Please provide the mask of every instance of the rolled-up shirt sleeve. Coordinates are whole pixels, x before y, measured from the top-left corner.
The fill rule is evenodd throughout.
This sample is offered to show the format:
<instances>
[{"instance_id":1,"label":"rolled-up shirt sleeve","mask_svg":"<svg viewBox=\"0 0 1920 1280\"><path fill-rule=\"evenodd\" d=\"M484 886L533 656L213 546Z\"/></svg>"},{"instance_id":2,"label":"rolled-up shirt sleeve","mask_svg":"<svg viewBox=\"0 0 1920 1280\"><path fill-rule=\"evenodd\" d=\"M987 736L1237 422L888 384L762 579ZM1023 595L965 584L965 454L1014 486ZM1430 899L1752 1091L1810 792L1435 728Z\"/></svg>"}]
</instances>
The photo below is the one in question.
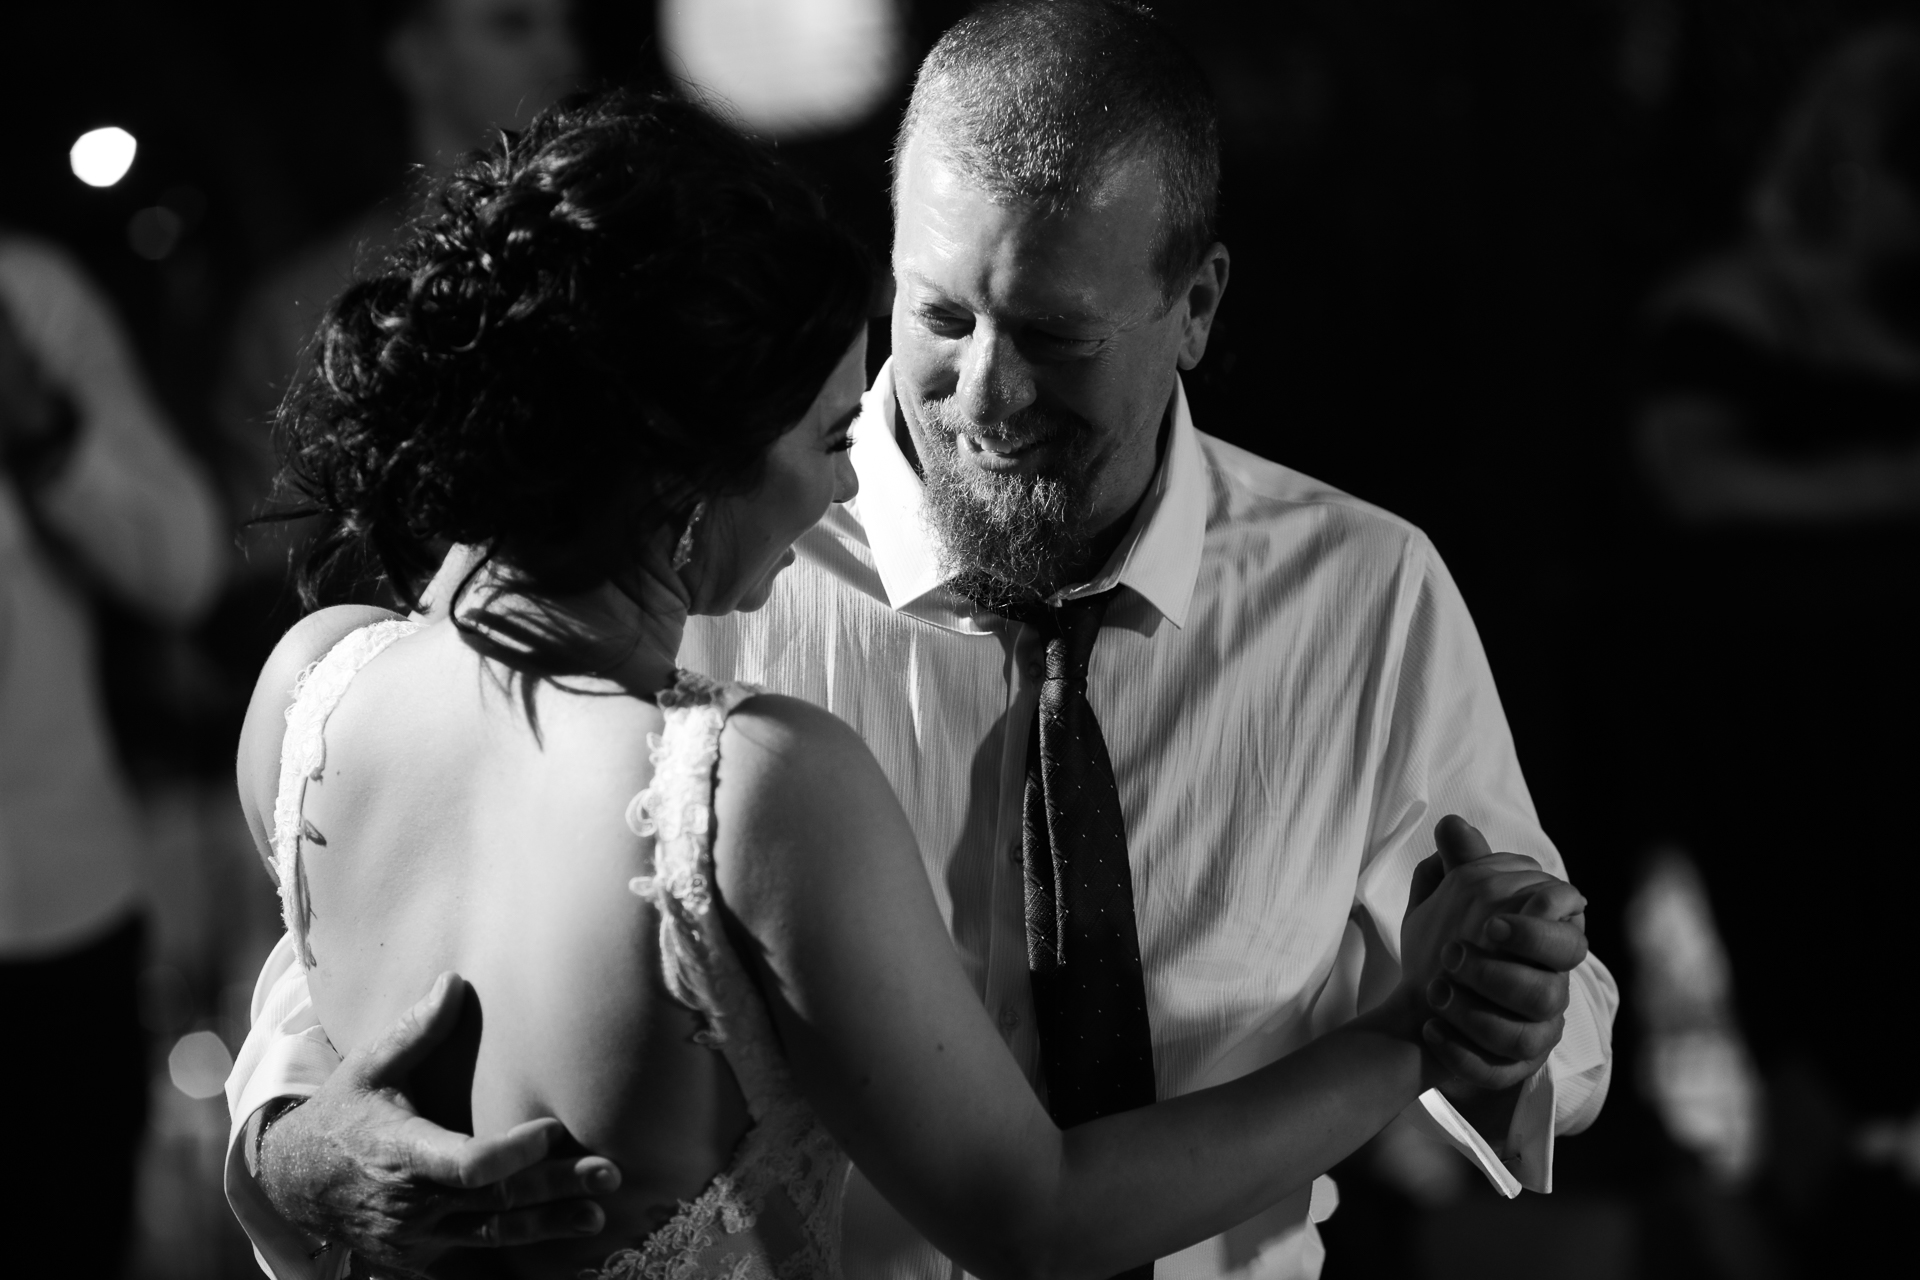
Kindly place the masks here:
<instances>
[{"instance_id":1,"label":"rolled-up shirt sleeve","mask_svg":"<svg viewBox=\"0 0 1920 1280\"><path fill-rule=\"evenodd\" d=\"M350 1254L344 1249L331 1249L314 1260L303 1236L277 1213L254 1178L247 1163L244 1141L249 1120L260 1108L276 1098L312 1096L342 1061L314 1013L305 969L297 960L290 938L283 936L264 964L250 1004L251 1026L225 1086L230 1113L230 1132L225 1169L225 1188L230 1207L254 1246L256 1259L265 1273L279 1280L336 1280L346 1272Z\"/></svg>"},{"instance_id":2,"label":"rolled-up shirt sleeve","mask_svg":"<svg viewBox=\"0 0 1920 1280\"><path fill-rule=\"evenodd\" d=\"M1458 588L1430 544L1418 535L1410 540L1403 560L1396 645L1388 653L1380 715L1383 745L1369 847L1357 892L1387 966L1398 969L1400 930L1413 869L1435 849L1434 826L1446 814L1459 814L1480 829L1494 849L1531 856L1552 875L1567 876L1564 860L1540 825L1524 779L1488 661ZM1618 1003L1617 987L1605 964L1591 955L1572 971L1564 1034L1545 1065L1523 1086L1508 1133L1488 1142L1521 1187L1550 1192L1555 1136L1576 1133L1591 1124L1605 1100L1612 1068L1612 1026ZM1426 1122L1437 1119L1435 1104L1458 1117L1437 1094L1425 1101Z\"/></svg>"}]
</instances>

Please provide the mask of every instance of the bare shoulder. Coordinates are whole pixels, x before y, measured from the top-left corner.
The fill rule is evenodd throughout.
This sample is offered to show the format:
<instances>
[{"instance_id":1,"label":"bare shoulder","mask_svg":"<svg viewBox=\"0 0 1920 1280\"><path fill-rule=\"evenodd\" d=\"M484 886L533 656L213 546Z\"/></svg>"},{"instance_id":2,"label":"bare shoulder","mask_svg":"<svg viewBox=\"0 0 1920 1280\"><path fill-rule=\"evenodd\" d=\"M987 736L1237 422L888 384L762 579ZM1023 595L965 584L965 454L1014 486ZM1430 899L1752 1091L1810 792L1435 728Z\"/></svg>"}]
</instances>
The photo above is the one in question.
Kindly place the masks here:
<instances>
[{"instance_id":1,"label":"bare shoulder","mask_svg":"<svg viewBox=\"0 0 1920 1280\"><path fill-rule=\"evenodd\" d=\"M236 768L240 799L256 841L271 870L267 816L271 814L278 783L286 710L291 702L293 687L301 671L322 657L347 635L361 627L400 616L373 606L345 605L320 610L302 619L284 635L264 665L256 684L241 733Z\"/></svg>"},{"instance_id":2,"label":"bare shoulder","mask_svg":"<svg viewBox=\"0 0 1920 1280\"><path fill-rule=\"evenodd\" d=\"M720 836L717 848L723 882L732 879L725 861L729 847L753 847L755 867L802 873L804 869L821 870L824 863L883 856L903 846L913 849L911 832L888 780L863 739L846 721L805 700L779 695L761 695L744 702L731 716L721 737L716 807Z\"/></svg>"},{"instance_id":3,"label":"bare shoulder","mask_svg":"<svg viewBox=\"0 0 1920 1280\"><path fill-rule=\"evenodd\" d=\"M813 763L846 763L849 755L872 758L861 736L841 718L809 701L781 694L762 693L745 700L729 717L722 739L723 753L728 747L744 764L750 760L756 769L801 767Z\"/></svg>"},{"instance_id":4,"label":"bare shoulder","mask_svg":"<svg viewBox=\"0 0 1920 1280\"><path fill-rule=\"evenodd\" d=\"M776 694L760 694L741 704L729 718L720 741L722 789L716 798L722 809L743 817L759 806L805 804L808 808L862 791L872 780L888 785L865 742L851 726L828 711L802 699Z\"/></svg>"},{"instance_id":5,"label":"bare shoulder","mask_svg":"<svg viewBox=\"0 0 1920 1280\"><path fill-rule=\"evenodd\" d=\"M269 657L256 684L256 699L264 692L279 692L282 710L291 697L292 687L300 672L322 657L347 635L368 625L401 617L391 610L365 605L341 605L318 610L302 619L286 632Z\"/></svg>"}]
</instances>

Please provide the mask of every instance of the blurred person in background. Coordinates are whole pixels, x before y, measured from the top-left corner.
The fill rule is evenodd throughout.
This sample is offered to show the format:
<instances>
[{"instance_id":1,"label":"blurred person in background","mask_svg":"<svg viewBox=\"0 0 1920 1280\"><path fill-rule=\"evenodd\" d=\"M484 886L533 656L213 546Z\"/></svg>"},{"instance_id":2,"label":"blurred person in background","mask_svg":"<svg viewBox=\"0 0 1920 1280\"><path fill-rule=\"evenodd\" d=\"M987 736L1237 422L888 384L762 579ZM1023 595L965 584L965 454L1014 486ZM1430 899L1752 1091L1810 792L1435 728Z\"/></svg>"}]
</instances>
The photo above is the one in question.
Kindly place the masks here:
<instances>
[{"instance_id":1,"label":"blurred person in background","mask_svg":"<svg viewBox=\"0 0 1920 1280\"><path fill-rule=\"evenodd\" d=\"M571 0L379 0L375 29L392 80L404 99L412 160L420 169L435 173L487 141L496 129L518 129L575 85L583 66ZM242 305L214 408L233 459L229 500L241 521L255 515L268 493L276 466L269 423L326 305L349 282L358 263L378 256L392 245L409 211L407 199L397 191L263 280ZM246 572L277 596L286 570L284 542L265 540L276 553L250 555ZM276 631L293 619L280 618Z\"/></svg>"},{"instance_id":2,"label":"blurred person in background","mask_svg":"<svg viewBox=\"0 0 1920 1280\"><path fill-rule=\"evenodd\" d=\"M1731 1184L1766 1171L1760 1195L1777 1198L1797 1232L1801 1265L1823 1269L1887 1248L1903 1195L1896 1178L1849 1164L1861 1118L1912 1115L1920 1090L1911 1062L1883 1051L1882 1029L1920 976L1905 932L1868 904L1906 904L1920 888L1915 839L1901 799L1914 785L1913 725L1920 712L1909 604L1920 545L1920 27L1896 23L1857 32L1818 64L1790 111L1750 196L1746 242L1684 273L1654 298L1634 444L1662 523L1645 570L1652 592L1642 656L1656 822L1694 856L1730 954L1736 1012L1772 1099L1765 1116L1714 1118L1701 1109L1747 1093L1737 1031L1719 1028L1733 1050L1676 1056L1670 1048L1707 1027L1648 1025L1648 1083L1676 1138ZM1643 976L1676 968L1654 951L1687 942L1655 929L1637 959ZM1653 992L1642 1011L1700 1005ZM1671 852L1649 875L1672 877Z\"/></svg>"},{"instance_id":3,"label":"blurred person in background","mask_svg":"<svg viewBox=\"0 0 1920 1280\"><path fill-rule=\"evenodd\" d=\"M1789 117L1775 152L1752 197L1748 243L1687 273L1656 300L1651 392L1636 423L1641 460L1670 513L1694 525L1835 526L1920 516L1920 27L1881 27L1847 42L1823 64Z\"/></svg>"},{"instance_id":4,"label":"blurred person in background","mask_svg":"<svg viewBox=\"0 0 1920 1280\"><path fill-rule=\"evenodd\" d=\"M33 1154L32 1175L14 1179L5 1210L12 1241L91 1242L88 1253L110 1271L127 1246L136 1151L145 1111L147 1064L136 1005L136 984L142 957L141 820L111 743L98 680L90 595L100 592L164 625L185 626L199 617L219 585L224 563L222 525L214 489L172 437L135 364L130 346L109 306L65 256L43 243L0 233L0 1006L8 1021L0 1093L11 1104L14 1151ZM51 1106L55 1083L81 1087L83 1106Z\"/></svg>"}]
</instances>

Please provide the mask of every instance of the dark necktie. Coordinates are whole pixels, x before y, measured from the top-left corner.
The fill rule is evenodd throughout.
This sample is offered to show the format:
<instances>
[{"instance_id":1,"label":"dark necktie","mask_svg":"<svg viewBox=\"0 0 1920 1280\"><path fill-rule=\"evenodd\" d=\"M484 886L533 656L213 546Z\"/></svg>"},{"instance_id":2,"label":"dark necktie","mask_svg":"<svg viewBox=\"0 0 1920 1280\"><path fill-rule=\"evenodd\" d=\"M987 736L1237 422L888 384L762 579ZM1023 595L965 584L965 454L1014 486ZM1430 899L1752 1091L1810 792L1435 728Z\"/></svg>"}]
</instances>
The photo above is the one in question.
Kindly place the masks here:
<instances>
[{"instance_id":1,"label":"dark necktie","mask_svg":"<svg viewBox=\"0 0 1920 1280\"><path fill-rule=\"evenodd\" d=\"M1050 1113L1062 1129L1155 1102L1155 1079L1125 828L1111 759L1086 694L1090 655L1113 591L1051 607L1032 606L1015 615L1045 636L1044 678L1028 747L1023 815L1023 855L1029 968ZM1129 1280L1150 1280L1152 1264L1122 1274Z\"/></svg>"}]
</instances>

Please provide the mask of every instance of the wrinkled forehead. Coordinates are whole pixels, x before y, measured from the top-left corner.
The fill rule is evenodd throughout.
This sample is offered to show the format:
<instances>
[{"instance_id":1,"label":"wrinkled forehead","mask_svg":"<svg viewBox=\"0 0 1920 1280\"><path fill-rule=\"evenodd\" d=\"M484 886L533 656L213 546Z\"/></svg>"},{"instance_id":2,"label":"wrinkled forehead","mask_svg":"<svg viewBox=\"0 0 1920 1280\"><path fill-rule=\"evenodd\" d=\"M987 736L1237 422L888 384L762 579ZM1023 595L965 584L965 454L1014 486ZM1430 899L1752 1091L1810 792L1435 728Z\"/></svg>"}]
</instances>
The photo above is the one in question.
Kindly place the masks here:
<instances>
[{"instance_id":1,"label":"wrinkled forehead","mask_svg":"<svg viewBox=\"0 0 1920 1280\"><path fill-rule=\"evenodd\" d=\"M901 276L939 277L955 270L994 268L1003 273L1098 278L1102 293L1133 285L1158 291L1155 257L1167 231L1167 211L1163 185L1149 147L1118 149L1072 185L1036 190L1013 179L989 157L932 129L922 129L908 139L896 177L894 263Z\"/></svg>"}]
</instances>

